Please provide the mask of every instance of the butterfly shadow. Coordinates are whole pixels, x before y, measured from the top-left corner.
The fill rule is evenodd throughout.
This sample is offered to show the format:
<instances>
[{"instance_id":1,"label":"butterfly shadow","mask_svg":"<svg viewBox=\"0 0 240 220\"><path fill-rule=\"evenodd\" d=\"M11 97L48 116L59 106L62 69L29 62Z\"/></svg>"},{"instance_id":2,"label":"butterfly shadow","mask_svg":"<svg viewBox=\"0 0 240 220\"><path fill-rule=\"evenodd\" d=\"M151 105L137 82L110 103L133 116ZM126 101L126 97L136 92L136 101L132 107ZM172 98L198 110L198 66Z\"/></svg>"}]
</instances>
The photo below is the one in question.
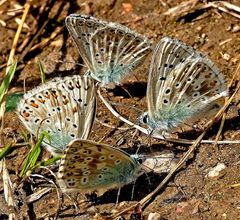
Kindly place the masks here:
<instances>
[{"instance_id":1,"label":"butterfly shadow","mask_svg":"<svg viewBox=\"0 0 240 220\"><path fill-rule=\"evenodd\" d=\"M147 83L142 81L134 81L136 82L128 83L124 84L120 86L120 85L115 86L115 88L111 89L109 89L109 92L111 92L115 95L113 96L121 96L125 98L131 98L135 97L140 98L142 98L147 95L146 94Z\"/></svg>"},{"instance_id":2,"label":"butterfly shadow","mask_svg":"<svg viewBox=\"0 0 240 220\"><path fill-rule=\"evenodd\" d=\"M150 173L144 174L139 177L135 182L124 186L120 189L120 194L118 198L118 190L119 189L113 189L106 192L101 196L98 197L95 193L86 195L86 196L88 200L92 204L89 206L96 205L100 205L107 204L111 203L116 204L117 199L118 199L118 203L125 201L139 201L153 191L164 178L167 175L164 173L160 175L152 172Z\"/></svg>"},{"instance_id":3,"label":"butterfly shadow","mask_svg":"<svg viewBox=\"0 0 240 220\"><path fill-rule=\"evenodd\" d=\"M149 169L149 171L144 171L142 175L137 178L136 181L121 187L120 191L120 195L118 195L119 189L113 189L106 192L102 195L98 197L96 193L86 195L88 200L93 204L90 205L98 205L110 203L114 203L118 200L119 203L125 201L139 201L146 196L155 189L168 173L164 172L160 174L155 173ZM166 151L165 144L155 144L150 147L148 146L141 146L139 152L138 152L140 163L142 163L144 159L140 159L145 157L147 158L150 157L150 158L154 155L159 155L159 151L160 152ZM132 146L134 147L124 150L131 155L135 154L139 148L139 146ZM168 151L174 151L174 148L169 147Z\"/></svg>"}]
</instances>

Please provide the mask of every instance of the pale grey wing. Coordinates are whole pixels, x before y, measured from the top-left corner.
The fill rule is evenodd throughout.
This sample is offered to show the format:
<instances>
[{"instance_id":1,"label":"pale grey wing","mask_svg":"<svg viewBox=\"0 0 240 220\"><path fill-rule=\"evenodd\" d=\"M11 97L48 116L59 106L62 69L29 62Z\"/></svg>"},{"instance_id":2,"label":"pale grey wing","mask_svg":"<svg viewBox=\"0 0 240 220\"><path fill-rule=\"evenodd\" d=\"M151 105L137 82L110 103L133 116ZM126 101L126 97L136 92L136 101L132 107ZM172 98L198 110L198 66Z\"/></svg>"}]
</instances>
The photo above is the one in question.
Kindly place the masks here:
<instances>
[{"instance_id":1,"label":"pale grey wing","mask_svg":"<svg viewBox=\"0 0 240 220\"><path fill-rule=\"evenodd\" d=\"M94 112L94 109L88 109L88 105L84 106L88 100L85 101L82 107L74 97L79 97L79 95L73 95L68 90L61 87L64 83L64 79L57 78L26 93L18 106L17 111L18 116L29 132L37 136L40 132L45 131L50 135L51 142L44 138L44 144L51 153L60 153L72 139L79 138L84 138L88 136L91 128L93 119L87 118L88 122L86 122L84 117L85 109ZM85 93L89 93L89 90L84 90L82 97L87 97ZM84 78L79 78L79 84L83 84ZM93 117L95 113L87 113Z\"/></svg>"},{"instance_id":2,"label":"pale grey wing","mask_svg":"<svg viewBox=\"0 0 240 220\"><path fill-rule=\"evenodd\" d=\"M189 56L196 57L200 57L204 55L195 51L192 47L188 46L180 41L176 39L168 38L170 37L166 37L161 39L154 50L149 73L147 89L147 93L148 111L151 117L157 109L161 107L156 103L161 103L161 100L163 100L164 90L166 88L166 84L172 80L173 80L173 76L169 73L174 69L176 69L177 65L183 63Z\"/></svg>"},{"instance_id":3,"label":"pale grey wing","mask_svg":"<svg viewBox=\"0 0 240 220\"><path fill-rule=\"evenodd\" d=\"M91 16L74 14L70 14L72 15L67 16L65 20L65 23L68 30L73 39L76 44L80 54L83 60L86 64L87 66L90 70L92 72L94 71L93 64L93 60L94 58L91 52L90 46L91 36L100 28L104 27L106 25L100 22L99 21L99 20Z\"/></svg>"},{"instance_id":4,"label":"pale grey wing","mask_svg":"<svg viewBox=\"0 0 240 220\"><path fill-rule=\"evenodd\" d=\"M171 109L179 109L179 107L184 106L184 109L192 116L188 118L193 120L199 119L206 116L210 117L219 110L222 106L224 102L224 97L228 95L228 90L227 83L224 76L214 64L206 57L189 57L182 63L177 65L177 68L173 69L170 73L172 80L167 81L166 85L163 89L163 93L162 100L159 99L156 105L159 106L159 111L164 108Z\"/></svg>"},{"instance_id":5,"label":"pale grey wing","mask_svg":"<svg viewBox=\"0 0 240 220\"><path fill-rule=\"evenodd\" d=\"M152 51L152 46L150 40L134 31L133 31L126 27L116 23L108 22L105 27L96 31L91 38L90 45L93 58L92 62L93 66L92 76L97 80L104 84L113 83L119 84L124 77L125 76L133 71L137 67L142 64L147 55Z\"/></svg>"},{"instance_id":6,"label":"pale grey wing","mask_svg":"<svg viewBox=\"0 0 240 220\"><path fill-rule=\"evenodd\" d=\"M49 142L45 137L43 143L51 153L60 153L67 145L70 141L79 136L78 131L79 121L77 116L78 112L78 107L77 103L67 92L54 88L44 88L40 87L27 93L23 98L18 106L18 115L20 119L29 132L37 136L44 131L48 132L51 141Z\"/></svg>"},{"instance_id":7,"label":"pale grey wing","mask_svg":"<svg viewBox=\"0 0 240 220\"><path fill-rule=\"evenodd\" d=\"M82 76L77 75L73 76L66 77L56 86L60 89L63 89L70 94L71 97L77 102L78 106L78 114L75 116L78 121L79 119L78 130L78 138L85 139L87 139L89 135L95 118L96 108L96 96L95 85L94 81L88 76L86 75Z\"/></svg>"},{"instance_id":8,"label":"pale grey wing","mask_svg":"<svg viewBox=\"0 0 240 220\"><path fill-rule=\"evenodd\" d=\"M161 130L170 130L175 127L177 127L181 124L207 116L211 117L212 114L219 110L224 101L224 97L228 94L228 90L226 81L223 75L213 63L208 58L181 42L176 40L167 39L162 40L158 45L155 52L151 66L148 88L148 99L149 115L153 120L152 124L153 124ZM168 48L173 48L169 50Z\"/></svg>"},{"instance_id":9,"label":"pale grey wing","mask_svg":"<svg viewBox=\"0 0 240 220\"><path fill-rule=\"evenodd\" d=\"M122 25L115 23L103 21L90 17L79 15L71 15L66 18L66 24L68 29L76 43L81 55L88 66L93 77L104 84L112 83L120 83L121 79L135 68L140 65L152 49L150 40Z\"/></svg>"}]
</instances>

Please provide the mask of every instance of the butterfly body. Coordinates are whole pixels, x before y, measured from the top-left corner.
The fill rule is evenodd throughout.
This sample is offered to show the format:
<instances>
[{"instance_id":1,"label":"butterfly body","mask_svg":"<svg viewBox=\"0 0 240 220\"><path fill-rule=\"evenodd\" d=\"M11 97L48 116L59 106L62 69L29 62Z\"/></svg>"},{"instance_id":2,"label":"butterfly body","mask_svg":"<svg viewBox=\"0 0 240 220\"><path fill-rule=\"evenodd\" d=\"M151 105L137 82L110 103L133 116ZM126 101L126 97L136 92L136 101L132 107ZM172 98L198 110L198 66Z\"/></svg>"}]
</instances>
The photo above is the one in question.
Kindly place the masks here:
<instances>
[{"instance_id":1,"label":"butterfly body","mask_svg":"<svg viewBox=\"0 0 240 220\"><path fill-rule=\"evenodd\" d=\"M141 174L140 164L138 162L135 157L132 157L123 151L104 144L100 144L92 141L78 139L71 142L66 149L63 157L60 164L58 175L58 181L60 186L64 192L69 192L78 191L83 193L96 191L101 195L108 189L120 187L133 181Z\"/></svg>"},{"instance_id":2,"label":"butterfly body","mask_svg":"<svg viewBox=\"0 0 240 220\"><path fill-rule=\"evenodd\" d=\"M145 120L151 129L161 134L163 131L170 132L176 128L180 127L189 122L192 122L202 118L209 118L219 110L223 104L225 98L228 94L228 90L226 82L223 75L213 63L205 56L178 40L165 37L158 44L154 52L150 70L147 90L148 112L144 114Z\"/></svg>"},{"instance_id":3,"label":"butterfly body","mask_svg":"<svg viewBox=\"0 0 240 220\"><path fill-rule=\"evenodd\" d=\"M124 26L116 23L103 21L90 16L83 15L71 14L65 20L67 28L76 44L81 56L89 69L92 77L104 85L114 83L119 84L123 78L139 65L141 65L146 56L151 52L151 43L147 38Z\"/></svg>"},{"instance_id":4,"label":"butterfly body","mask_svg":"<svg viewBox=\"0 0 240 220\"><path fill-rule=\"evenodd\" d=\"M43 143L51 153L61 153L70 141L76 138L81 138L86 139L90 132L95 114L95 106L96 104L94 82L88 76L72 76L72 77L56 78L26 93L18 105L17 112L18 116L29 132L37 136L41 132L46 131L50 138L50 142L46 137L43 142Z\"/></svg>"}]
</instances>

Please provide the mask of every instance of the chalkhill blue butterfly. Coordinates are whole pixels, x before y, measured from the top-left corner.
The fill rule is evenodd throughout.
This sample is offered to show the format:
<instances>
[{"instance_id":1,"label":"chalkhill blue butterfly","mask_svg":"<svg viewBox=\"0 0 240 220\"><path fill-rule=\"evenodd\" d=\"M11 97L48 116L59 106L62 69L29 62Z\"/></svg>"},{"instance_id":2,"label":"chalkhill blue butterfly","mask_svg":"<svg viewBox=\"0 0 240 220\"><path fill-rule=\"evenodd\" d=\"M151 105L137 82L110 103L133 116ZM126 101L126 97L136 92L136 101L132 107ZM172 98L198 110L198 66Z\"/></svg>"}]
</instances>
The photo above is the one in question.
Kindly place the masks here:
<instances>
[{"instance_id":1,"label":"chalkhill blue butterfly","mask_svg":"<svg viewBox=\"0 0 240 220\"><path fill-rule=\"evenodd\" d=\"M91 16L72 14L67 16L65 21L67 29L75 42L82 58L90 71L89 74L103 85L113 84L119 84L125 76L133 71L137 66L141 65L146 57L152 50L152 48L150 40L144 36L122 25L116 23L100 20Z\"/></svg>"},{"instance_id":2,"label":"chalkhill blue butterfly","mask_svg":"<svg viewBox=\"0 0 240 220\"><path fill-rule=\"evenodd\" d=\"M75 139L68 145L64 152L64 156L61 160L58 173L58 182L63 192L71 192L78 191L82 193L92 192L95 191L100 195L112 188L119 188L126 184L133 182L137 177L143 173L141 166L136 157L132 156L121 150L108 145L87 140Z\"/></svg>"},{"instance_id":3,"label":"chalkhill blue butterfly","mask_svg":"<svg viewBox=\"0 0 240 220\"><path fill-rule=\"evenodd\" d=\"M31 90L26 93L18 105L17 112L19 118L28 131L36 136L41 132L44 131L48 132L50 138L50 142L45 138L42 144L47 147L47 150L53 153L61 153L70 141L77 138L87 139L91 130L95 114L96 98L94 82L89 76L76 76L62 78L56 78Z\"/></svg>"},{"instance_id":4,"label":"chalkhill blue butterfly","mask_svg":"<svg viewBox=\"0 0 240 220\"><path fill-rule=\"evenodd\" d=\"M209 118L215 114L221 107L224 103L225 98L228 94L228 88L224 76L209 58L178 40L167 37L164 37L157 45L154 51L149 72L147 88L147 99L148 111L141 116L141 120L150 126L151 131L162 134L170 132L177 128L198 120L202 118Z\"/></svg>"}]
</instances>

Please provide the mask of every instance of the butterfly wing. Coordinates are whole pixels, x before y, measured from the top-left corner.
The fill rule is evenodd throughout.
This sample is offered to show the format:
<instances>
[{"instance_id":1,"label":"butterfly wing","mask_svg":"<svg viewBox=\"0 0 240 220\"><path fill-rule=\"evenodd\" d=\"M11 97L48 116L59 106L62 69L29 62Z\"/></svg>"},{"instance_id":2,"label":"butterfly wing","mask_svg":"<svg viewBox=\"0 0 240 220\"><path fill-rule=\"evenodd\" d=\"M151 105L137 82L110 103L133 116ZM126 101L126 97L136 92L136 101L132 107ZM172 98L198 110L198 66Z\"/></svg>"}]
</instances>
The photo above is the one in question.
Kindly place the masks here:
<instances>
[{"instance_id":1,"label":"butterfly wing","mask_svg":"<svg viewBox=\"0 0 240 220\"><path fill-rule=\"evenodd\" d=\"M70 192L74 191L87 192L98 191L99 195L111 188L119 187L125 184L132 182L138 176L138 172L140 168L140 164L136 160L132 158L126 153L118 149L112 147L108 145L102 144L87 140L82 140L78 139L71 142L65 150L64 155L61 161L58 174L58 181L60 186L64 192Z\"/></svg>"},{"instance_id":2,"label":"butterfly wing","mask_svg":"<svg viewBox=\"0 0 240 220\"><path fill-rule=\"evenodd\" d=\"M89 77L85 75L86 76L74 76L66 77L62 80L60 80L60 83L57 83L57 88L65 90L77 103L78 107L78 113L75 119L79 121L78 126L78 134L77 138L86 139L87 139L91 130L95 116L96 108L96 95L95 88L93 80Z\"/></svg>"},{"instance_id":3,"label":"butterfly wing","mask_svg":"<svg viewBox=\"0 0 240 220\"><path fill-rule=\"evenodd\" d=\"M149 75L147 94L149 116L152 121L152 127L157 127L161 130L169 130L189 120L196 120L206 115L206 111L212 113L207 115L209 116L217 111L221 106L227 93L227 85L223 75L213 63L206 57L202 54L178 40L169 38L163 38L158 44L154 52Z\"/></svg>"},{"instance_id":4,"label":"butterfly wing","mask_svg":"<svg viewBox=\"0 0 240 220\"><path fill-rule=\"evenodd\" d=\"M36 136L41 132L45 130L49 134L51 141L44 139L44 144L51 153L60 153L73 138L87 138L90 132L95 112L95 95L94 84L92 80L86 76L83 77L79 76L74 76L72 77L67 77L63 79L58 78L48 82L26 93L20 102L17 109L17 113L20 119L27 129L30 132Z\"/></svg>"},{"instance_id":5,"label":"butterfly wing","mask_svg":"<svg viewBox=\"0 0 240 220\"><path fill-rule=\"evenodd\" d=\"M80 53L84 61L90 70L93 78L105 84L114 83L120 83L121 79L135 68L141 64L146 57L151 51L151 43L147 38L124 26L116 23L102 21L93 17L73 14L68 16L66 19L66 25L77 46Z\"/></svg>"}]
</instances>

